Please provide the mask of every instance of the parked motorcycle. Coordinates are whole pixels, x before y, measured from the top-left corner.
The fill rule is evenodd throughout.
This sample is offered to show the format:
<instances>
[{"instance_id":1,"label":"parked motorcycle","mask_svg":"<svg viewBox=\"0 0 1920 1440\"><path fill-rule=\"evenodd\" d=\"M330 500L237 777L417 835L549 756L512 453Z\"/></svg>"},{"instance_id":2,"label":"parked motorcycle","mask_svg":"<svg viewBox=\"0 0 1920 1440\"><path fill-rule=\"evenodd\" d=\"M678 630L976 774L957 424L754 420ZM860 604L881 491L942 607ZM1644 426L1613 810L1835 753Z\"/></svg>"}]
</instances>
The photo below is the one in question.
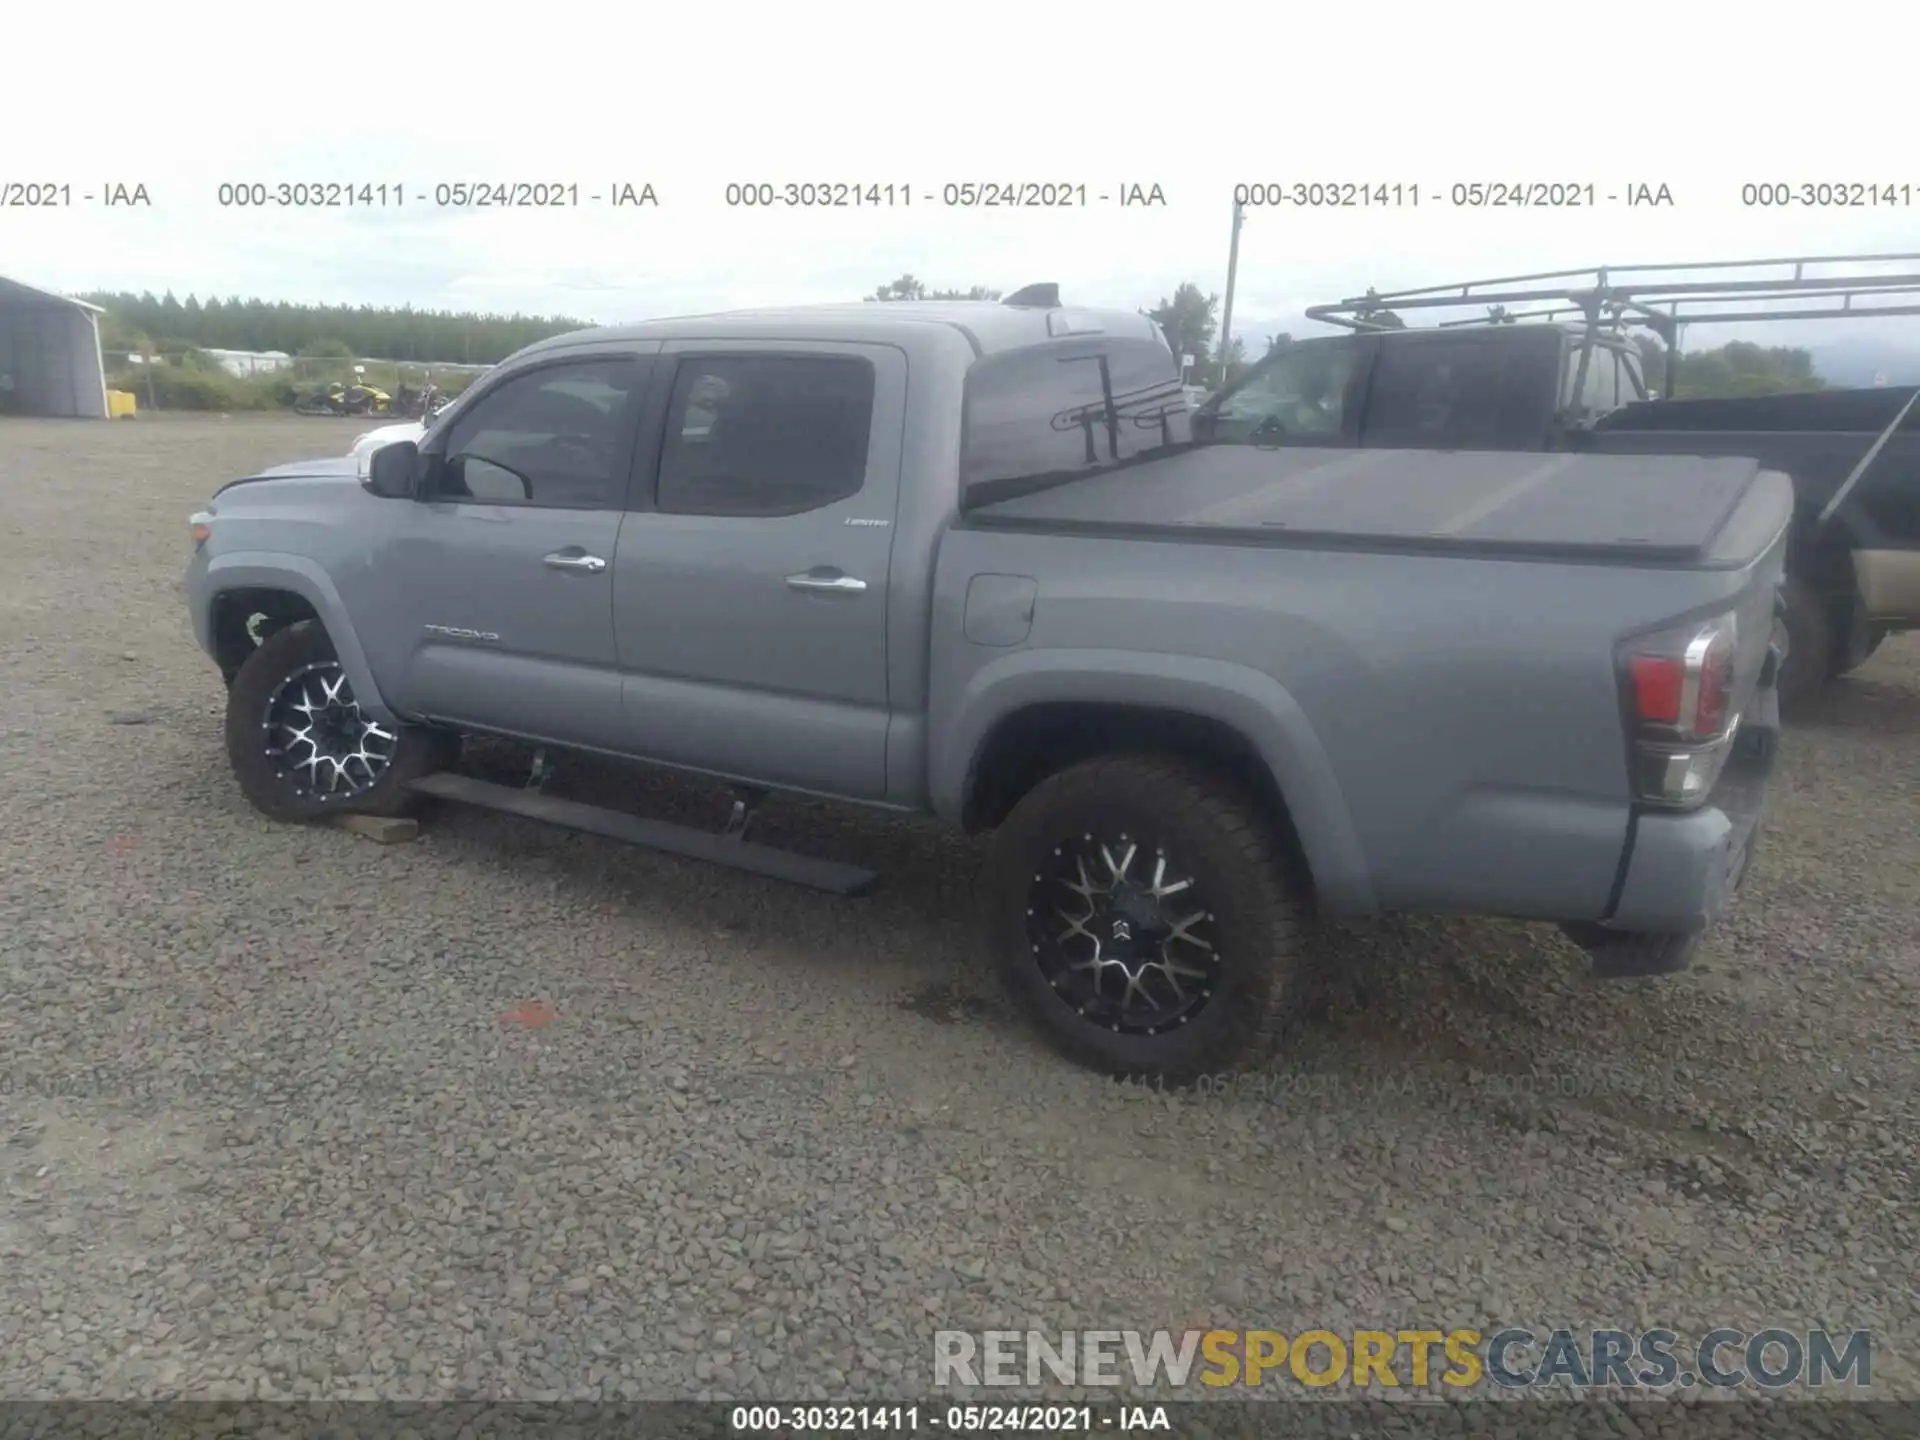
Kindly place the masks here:
<instances>
[{"instance_id":1,"label":"parked motorcycle","mask_svg":"<svg viewBox=\"0 0 1920 1440\"><path fill-rule=\"evenodd\" d=\"M412 419L428 419L445 405L447 399L429 379L420 389L403 384L394 397L392 413Z\"/></svg>"},{"instance_id":2,"label":"parked motorcycle","mask_svg":"<svg viewBox=\"0 0 1920 1440\"><path fill-rule=\"evenodd\" d=\"M295 412L304 415L343 416L388 415L392 413L392 396L374 386L359 384L348 386L337 381L306 397L295 401Z\"/></svg>"}]
</instances>

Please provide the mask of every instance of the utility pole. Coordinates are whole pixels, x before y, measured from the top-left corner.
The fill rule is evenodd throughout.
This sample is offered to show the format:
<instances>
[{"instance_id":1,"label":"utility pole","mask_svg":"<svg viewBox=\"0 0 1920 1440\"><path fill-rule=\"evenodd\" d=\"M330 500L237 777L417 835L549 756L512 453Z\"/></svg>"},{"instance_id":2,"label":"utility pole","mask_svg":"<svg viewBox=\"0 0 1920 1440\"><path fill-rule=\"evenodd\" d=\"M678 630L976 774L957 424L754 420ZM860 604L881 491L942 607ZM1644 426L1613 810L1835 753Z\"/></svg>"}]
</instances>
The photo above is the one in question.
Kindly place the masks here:
<instances>
[{"instance_id":1,"label":"utility pole","mask_svg":"<svg viewBox=\"0 0 1920 1440\"><path fill-rule=\"evenodd\" d=\"M1236 200L1233 207L1232 225L1226 284L1221 325L1220 348L1221 375L1220 383L1223 387L1227 381L1227 372L1230 356L1231 326L1240 234L1244 216L1244 206Z\"/></svg>"}]
</instances>

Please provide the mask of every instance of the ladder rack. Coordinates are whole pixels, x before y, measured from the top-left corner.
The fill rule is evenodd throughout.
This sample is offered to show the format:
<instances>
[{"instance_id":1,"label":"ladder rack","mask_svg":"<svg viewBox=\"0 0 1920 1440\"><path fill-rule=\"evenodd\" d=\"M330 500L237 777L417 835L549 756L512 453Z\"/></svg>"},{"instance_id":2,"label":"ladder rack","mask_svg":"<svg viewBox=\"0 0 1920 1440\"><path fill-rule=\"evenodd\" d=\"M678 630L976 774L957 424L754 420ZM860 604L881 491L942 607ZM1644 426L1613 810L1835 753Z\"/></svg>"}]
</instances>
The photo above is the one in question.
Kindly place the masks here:
<instances>
[{"instance_id":1,"label":"ladder rack","mask_svg":"<svg viewBox=\"0 0 1920 1440\"><path fill-rule=\"evenodd\" d=\"M1920 252L1595 267L1505 276L1484 280L1383 292L1371 288L1363 295L1307 308L1308 318L1358 331L1375 332L1408 328L1404 312L1435 312L1435 329L1534 322L1580 325L1589 348L1597 334L1642 327L1659 337L1668 348L1668 386L1672 387L1680 330L1686 324L1729 324L1821 319L1861 319L1920 315ZM1442 318L1448 311L1477 310L1480 314ZM1841 273L1809 273L1831 267L1845 267Z\"/></svg>"}]
</instances>

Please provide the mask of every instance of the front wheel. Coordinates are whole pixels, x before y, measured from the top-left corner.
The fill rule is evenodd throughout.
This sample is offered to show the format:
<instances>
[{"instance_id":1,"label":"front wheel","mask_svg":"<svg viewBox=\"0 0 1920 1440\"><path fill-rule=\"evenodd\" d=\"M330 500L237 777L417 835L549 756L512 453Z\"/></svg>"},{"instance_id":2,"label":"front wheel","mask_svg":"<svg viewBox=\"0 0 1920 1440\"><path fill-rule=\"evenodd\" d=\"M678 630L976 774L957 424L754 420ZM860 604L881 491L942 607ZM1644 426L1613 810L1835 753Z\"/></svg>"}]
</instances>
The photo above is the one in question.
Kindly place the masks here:
<instances>
[{"instance_id":1,"label":"front wheel","mask_svg":"<svg viewBox=\"0 0 1920 1440\"><path fill-rule=\"evenodd\" d=\"M225 729L229 762L244 794L257 809L278 820L307 820L329 813L401 814L410 804L409 782L451 763L458 737L417 727L380 725L360 710L331 641L322 628L309 620L267 635L241 667L229 687Z\"/></svg>"},{"instance_id":2,"label":"front wheel","mask_svg":"<svg viewBox=\"0 0 1920 1440\"><path fill-rule=\"evenodd\" d=\"M1024 797L1000 829L987 868L985 891L989 941L1004 982L1060 1049L1081 1062L1116 1075L1182 1083L1227 1067L1251 1039L1268 1012L1276 989L1289 990L1299 970L1309 911L1287 882L1272 827L1228 784L1180 760L1118 755L1073 766L1043 781Z\"/></svg>"}]
</instances>

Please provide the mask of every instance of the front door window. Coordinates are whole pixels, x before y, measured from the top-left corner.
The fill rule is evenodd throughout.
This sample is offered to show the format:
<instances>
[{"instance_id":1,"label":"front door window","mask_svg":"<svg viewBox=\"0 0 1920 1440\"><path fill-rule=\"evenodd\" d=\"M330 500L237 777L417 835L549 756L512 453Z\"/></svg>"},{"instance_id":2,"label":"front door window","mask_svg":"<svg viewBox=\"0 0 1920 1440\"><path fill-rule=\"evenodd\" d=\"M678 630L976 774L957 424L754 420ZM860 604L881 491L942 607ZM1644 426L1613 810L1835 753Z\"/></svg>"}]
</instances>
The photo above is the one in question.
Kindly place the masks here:
<instances>
[{"instance_id":1,"label":"front door window","mask_svg":"<svg viewBox=\"0 0 1920 1440\"><path fill-rule=\"evenodd\" d=\"M447 432L435 499L560 509L617 510L623 506L628 467L625 453L633 422L633 398L647 378L647 368L624 358L603 358L536 368L502 382L459 415Z\"/></svg>"}]
</instances>

